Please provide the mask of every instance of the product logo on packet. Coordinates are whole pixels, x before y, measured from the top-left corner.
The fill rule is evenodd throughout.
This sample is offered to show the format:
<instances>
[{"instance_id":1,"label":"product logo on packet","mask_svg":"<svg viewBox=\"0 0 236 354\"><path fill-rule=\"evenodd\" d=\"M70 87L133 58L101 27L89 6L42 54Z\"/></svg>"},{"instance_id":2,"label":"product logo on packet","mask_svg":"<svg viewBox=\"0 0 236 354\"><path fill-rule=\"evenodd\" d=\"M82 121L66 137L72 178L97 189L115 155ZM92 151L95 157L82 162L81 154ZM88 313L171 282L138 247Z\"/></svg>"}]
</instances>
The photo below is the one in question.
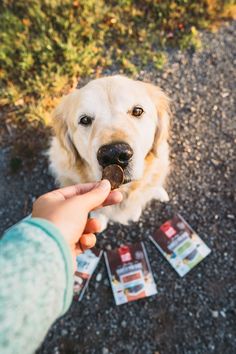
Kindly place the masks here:
<instances>
[{"instance_id":1,"label":"product logo on packet","mask_svg":"<svg viewBox=\"0 0 236 354\"><path fill-rule=\"evenodd\" d=\"M121 246L118 251L119 251L119 254L121 259L123 263L128 262L130 262L132 259L130 252L129 247L125 246Z\"/></svg>"},{"instance_id":2,"label":"product logo on packet","mask_svg":"<svg viewBox=\"0 0 236 354\"><path fill-rule=\"evenodd\" d=\"M172 227L170 222L167 222L163 224L160 228L161 232L162 230L168 238L172 238L177 233L175 229Z\"/></svg>"}]
</instances>

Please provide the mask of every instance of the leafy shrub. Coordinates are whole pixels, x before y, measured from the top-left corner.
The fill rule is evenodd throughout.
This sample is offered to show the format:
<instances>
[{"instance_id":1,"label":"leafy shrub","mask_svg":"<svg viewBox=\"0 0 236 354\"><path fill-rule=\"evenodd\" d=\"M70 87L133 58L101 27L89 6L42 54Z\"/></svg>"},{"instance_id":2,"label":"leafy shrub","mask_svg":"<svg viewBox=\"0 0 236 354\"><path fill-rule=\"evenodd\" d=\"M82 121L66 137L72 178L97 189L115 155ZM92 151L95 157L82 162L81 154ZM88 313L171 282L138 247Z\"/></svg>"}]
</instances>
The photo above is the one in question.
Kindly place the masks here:
<instances>
[{"instance_id":1,"label":"leafy shrub","mask_svg":"<svg viewBox=\"0 0 236 354\"><path fill-rule=\"evenodd\" d=\"M0 104L14 103L19 108L18 114L29 119L42 119L47 122L50 109L54 106L57 98L79 79L85 77L97 77L106 69L114 66L125 73L136 75L139 69L149 65L159 69L164 65L166 58L165 51L168 46L179 46L184 49L190 47L199 48L201 44L197 28L205 28L220 21L226 17L233 17L235 10L232 0L223 1L217 0L120 0L27 0L2 0L0 6Z\"/></svg>"}]
</instances>

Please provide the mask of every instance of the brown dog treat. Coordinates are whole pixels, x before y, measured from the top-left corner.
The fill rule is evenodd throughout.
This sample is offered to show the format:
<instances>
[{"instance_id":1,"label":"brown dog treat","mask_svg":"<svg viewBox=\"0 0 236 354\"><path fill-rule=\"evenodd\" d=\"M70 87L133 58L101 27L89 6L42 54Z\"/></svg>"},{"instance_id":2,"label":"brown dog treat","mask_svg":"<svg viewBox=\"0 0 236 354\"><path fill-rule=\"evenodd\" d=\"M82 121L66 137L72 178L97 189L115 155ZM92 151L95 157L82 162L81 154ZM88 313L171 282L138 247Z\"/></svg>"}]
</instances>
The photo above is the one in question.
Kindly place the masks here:
<instances>
[{"instance_id":1,"label":"brown dog treat","mask_svg":"<svg viewBox=\"0 0 236 354\"><path fill-rule=\"evenodd\" d=\"M118 188L124 181L124 174L123 170L119 165L115 164L107 166L103 169L102 178L102 179L106 179L110 181L111 187L112 190Z\"/></svg>"}]
</instances>

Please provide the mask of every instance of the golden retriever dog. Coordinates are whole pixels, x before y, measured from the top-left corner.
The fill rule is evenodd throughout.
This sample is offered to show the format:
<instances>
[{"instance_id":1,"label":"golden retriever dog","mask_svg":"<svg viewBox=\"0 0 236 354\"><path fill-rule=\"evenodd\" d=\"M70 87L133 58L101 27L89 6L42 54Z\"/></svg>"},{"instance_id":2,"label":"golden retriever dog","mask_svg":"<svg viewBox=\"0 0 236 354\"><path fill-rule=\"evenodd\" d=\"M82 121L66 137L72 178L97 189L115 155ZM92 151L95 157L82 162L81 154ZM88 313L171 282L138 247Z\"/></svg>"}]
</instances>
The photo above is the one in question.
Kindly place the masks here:
<instances>
[{"instance_id":1,"label":"golden retriever dog","mask_svg":"<svg viewBox=\"0 0 236 354\"><path fill-rule=\"evenodd\" d=\"M119 189L123 195L123 200L120 204L106 207L95 212L95 216L101 221L103 231L105 229L109 220L126 224L130 221L138 221L144 207L150 200L155 199L165 202L169 200L164 184L169 168L169 152L168 143L169 119L170 115L168 98L161 89L151 84L133 80L117 75L93 80L80 89L76 89L63 98L61 102L54 112L53 125L55 133L49 150L50 168L57 181L63 186L100 180L102 176L102 172L105 167L112 164L118 164L123 168L125 180Z\"/></svg>"}]
</instances>

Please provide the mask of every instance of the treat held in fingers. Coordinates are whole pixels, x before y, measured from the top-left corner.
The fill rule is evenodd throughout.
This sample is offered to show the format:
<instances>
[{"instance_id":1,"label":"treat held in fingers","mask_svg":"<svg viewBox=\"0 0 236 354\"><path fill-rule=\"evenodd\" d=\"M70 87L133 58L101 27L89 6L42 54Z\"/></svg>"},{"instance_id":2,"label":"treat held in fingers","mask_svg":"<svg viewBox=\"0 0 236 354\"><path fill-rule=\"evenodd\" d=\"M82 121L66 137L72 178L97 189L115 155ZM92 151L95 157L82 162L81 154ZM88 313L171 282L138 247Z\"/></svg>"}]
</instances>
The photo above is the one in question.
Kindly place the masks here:
<instances>
[{"instance_id":1,"label":"treat held in fingers","mask_svg":"<svg viewBox=\"0 0 236 354\"><path fill-rule=\"evenodd\" d=\"M122 168L118 165L117 164L114 164L107 166L103 169L102 178L102 179L106 179L110 181L111 187L112 190L118 188L123 184L124 180L124 172Z\"/></svg>"}]
</instances>

